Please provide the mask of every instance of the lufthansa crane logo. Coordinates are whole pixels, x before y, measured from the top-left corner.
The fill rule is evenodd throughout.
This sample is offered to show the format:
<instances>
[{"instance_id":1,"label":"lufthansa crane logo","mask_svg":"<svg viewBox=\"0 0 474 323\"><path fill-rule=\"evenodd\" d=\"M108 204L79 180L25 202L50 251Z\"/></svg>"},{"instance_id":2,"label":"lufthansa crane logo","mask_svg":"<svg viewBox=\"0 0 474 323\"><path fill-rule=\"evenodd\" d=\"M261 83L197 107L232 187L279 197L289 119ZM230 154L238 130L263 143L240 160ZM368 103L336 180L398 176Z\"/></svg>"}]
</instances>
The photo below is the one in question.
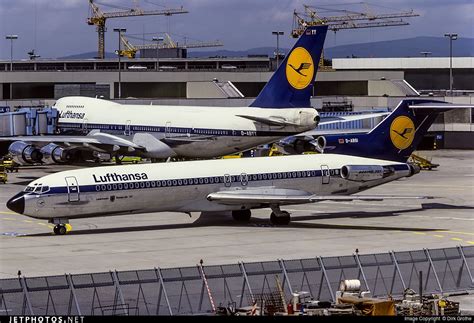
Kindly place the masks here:
<instances>
[{"instance_id":1,"label":"lufthansa crane logo","mask_svg":"<svg viewBox=\"0 0 474 323\"><path fill-rule=\"evenodd\" d=\"M287 61L286 68L286 76L289 83L293 88L300 90L304 89L312 82L314 75L314 64L312 58L310 54L307 50L302 47L296 47L291 53Z\"/></svg>"},{"instance_id":2,"label":"lufthansa crane logo","mask_svg":"<svg viewBox=\"0 0 474 323\"><path fill-rule=\"evenodd\" d=\"M405 116L398 116L392 123L390 129L390 137L392 142L395 147L401 150L408 148L412 143L414 139L415 133L415 127L413 121L409 117Z\"/></svg>"}]
</instances>

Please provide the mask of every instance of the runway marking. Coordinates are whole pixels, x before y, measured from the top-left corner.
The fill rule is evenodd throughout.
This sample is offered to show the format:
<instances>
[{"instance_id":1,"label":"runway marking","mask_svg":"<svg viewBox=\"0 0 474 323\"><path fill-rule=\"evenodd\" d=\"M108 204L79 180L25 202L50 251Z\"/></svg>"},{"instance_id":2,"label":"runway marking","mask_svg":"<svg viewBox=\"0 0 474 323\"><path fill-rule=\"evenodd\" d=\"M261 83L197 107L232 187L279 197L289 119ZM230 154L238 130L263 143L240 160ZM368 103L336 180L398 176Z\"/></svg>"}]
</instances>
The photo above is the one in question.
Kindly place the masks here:
<instances>
[{"instance_id":1,"label":"runway marking","mask_svg":"<svg viewBox=\"0 0 474 323\"><path fill-rule=\"evenodd\" d=\"M420 232L411 232L414 234L422 235L426 235L426 233Z\"/></svg>"},{"instance_id":2,"label":"runway marking","mask_svg":"<svg viewBox=\"0 0 474 323\"><path fill-rule=\"evenodd\" d=\"M441 230L437 230L436 232L441 233L449 233L454 234L469 235L474 236L474 233L463 232L449 231L443 230L445 231Z\"/></svg>"},{"instance_id":3,"label":"runway marking","mask_svg":"<svg viewBox=\"0 0 474 323\"><path fill-rule=\"evenodd\" d=\"M48 225L49 228L54 229L54 226L52 225Z\"/></svg>"},{"instance_id":4,"label":"runway marking","mask_svg":"<svg viewBox=\"0 0 474 323\"><path fill-rule=\"evenodd\" d=\"M0 214L16 214L14 215L18 214L13 212L8 212L0 211Z\"/></svg>"},{"instance_id":5,"label":"runway marking","mask_svg":"<svg viewBox=\"0 0 474 323\"><path fill-rule=\"evenodd\" d=\"M38 222L37 224L45 226L46 226L48 225L44 223L40 223Z\"/></svg>"},{"instance_id":6,"label":"runway marking","mask_svg":"<svg viewBox=\"0 0 474 323\"><path fill-rule=\"evenodd\" d=\"M470 244L474 245L474 241L465 241L469 244Z\"/></svg>"},{"instance_id":7,"label":"runway marking","mask_svg":"<svg viewBox=\"0 0 474 323\"><path fill-rule=\"evenodd\" d=\"M463 239L457 238L451 238L451 240L456 241L463 241Z\"/></svg>"},{"instance_id":8,"label":"runway marking","mask_svg":"<svg viewBox=\"0 0 474 323\"><path fill-rule=\"evenodd\" d=\"M434 237L443 238L445 237L442 235L434 235Z\"/></svg>"},{"instance_id":9,"label":"runway marking","mask_svg":"<svg viewBox=\"0 0 474 323\"><path fill-rule=\"evenodd\" d=\"M29 220L23 220L23 222L29 223L33 223L33 221Z\"/></svg>"}]
</instances>

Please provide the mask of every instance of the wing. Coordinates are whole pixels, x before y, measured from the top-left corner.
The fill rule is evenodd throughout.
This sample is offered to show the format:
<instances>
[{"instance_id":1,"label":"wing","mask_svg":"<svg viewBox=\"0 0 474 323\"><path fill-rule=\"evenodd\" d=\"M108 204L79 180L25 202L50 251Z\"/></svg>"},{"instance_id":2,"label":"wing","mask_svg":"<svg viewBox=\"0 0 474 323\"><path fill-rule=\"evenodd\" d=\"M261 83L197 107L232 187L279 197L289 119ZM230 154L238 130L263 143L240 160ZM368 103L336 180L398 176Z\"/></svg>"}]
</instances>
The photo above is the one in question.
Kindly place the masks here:
<instances>
[{"instance_id":1,"label":"wing","mask_svg":"<svg viewBox=\"0 0 474 323\"><path fill-rule=\"evenodd\" d=\"M303 204L324 201L330 201L343 202L359 200L360 201L381 201L390 199L432 199L435 197L427 196L396 196L372 195L368 196L358 195L347 196L335 195L324 196L312 194L304 191L287 189L271 188L262 188L260 189L254 189L227 191L223 191L212 193L207 196L208 200L216 203L228 205L253 205L264 206L273 204L278 205Z\"/></svg>"},{"instance_id":2,"label":"wing","mask_svg":"<svg viewBox=\"0 0 474 323\"><path fill-rule=\"evenodd\" d=\"M49 135L41 136L27 136L5 137L0 138L0 141L24 141L24 142L37 145L41 147L50 143L54 143L65 147L69 149L78 148L95 150L103 152L110 151L116 151L122 149L129 151L138 150L145 150L144 148L128 140L109 134L97 132L92 132L86 136Z\"/></svg>"}]
</instances>

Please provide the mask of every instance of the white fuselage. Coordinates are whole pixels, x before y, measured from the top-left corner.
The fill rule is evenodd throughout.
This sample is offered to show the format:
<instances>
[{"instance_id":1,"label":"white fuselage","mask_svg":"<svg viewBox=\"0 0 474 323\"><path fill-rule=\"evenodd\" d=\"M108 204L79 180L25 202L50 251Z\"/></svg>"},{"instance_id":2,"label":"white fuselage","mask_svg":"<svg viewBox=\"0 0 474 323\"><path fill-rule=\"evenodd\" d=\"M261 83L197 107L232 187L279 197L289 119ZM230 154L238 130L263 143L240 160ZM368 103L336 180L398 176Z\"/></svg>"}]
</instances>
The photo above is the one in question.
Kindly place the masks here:
<instances>
[{"instance_id":1,"label":"white fuselage","mask_svg":"<svg viewBox=\"0 0 474 323\"><path fill-rule=\"evenodd\" d=\"M143 133L148 133L167 144L179 156L205 158L225 155L249 149L261 144L270 143L287 136L300 133L314 128L317 124L315 120L318 114L314 108L295 108L275 109L244 107L233 108L221 107L130 105L124 105L105 100L83 97L66 97L58 100L54 107L60 112L58 127L61 133L66 134L82 133L86 134L93 130L97 130L118 136L133 141L136 134ZM238 115L250 116L257 118L283 120L289 124L283 125L271 125L244 118Z\"/></svg>"},{"instance_id":2,"label":"white fuselage","mask_svg":"<svg viewBox=\"0 0 474 323\"><path fill-rule=\"evenodd\" d=\"M402 163L348 156L324 154L325 155L307 155L216 160L101 167L60 172L43 177L30 183L23 193L25 201L23 214L36 218L45 219L61 218L68 219L130 213L158 212L165 211L188 212L226 211L264 207L258 203L239 205L226 205L207 200L207 196L212 193L235 190L263 190L280 189L297 190L323 196L334 195L349 195L403 177L411 175L409 165ZM391 172L386 177L364 182L348 180L341 176L341 168L348 165L377 165L390 168Z\"/></svg>"}]
</instances>

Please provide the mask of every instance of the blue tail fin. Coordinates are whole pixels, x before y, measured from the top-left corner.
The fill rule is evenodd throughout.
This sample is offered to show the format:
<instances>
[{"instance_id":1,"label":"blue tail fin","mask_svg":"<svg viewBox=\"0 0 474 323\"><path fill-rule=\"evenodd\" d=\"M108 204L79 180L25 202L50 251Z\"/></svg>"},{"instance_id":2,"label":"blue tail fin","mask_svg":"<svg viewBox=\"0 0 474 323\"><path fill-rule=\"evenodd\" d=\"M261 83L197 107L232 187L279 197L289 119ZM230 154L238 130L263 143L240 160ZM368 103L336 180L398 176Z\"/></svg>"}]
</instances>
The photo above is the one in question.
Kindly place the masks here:
<instances>
[{"instance_id":1,"label":"blue tail fin","mask_svg":"<svg viewBox=\"0 0 474 323\"><path fill-rule=\"evenodd\" d=\"M328 26L314 26L307 28L303 34L298 40L293 48L281 64L255 100L250 106L254 107L271 108L310 107L310 99L326 35Z\"/></svg>"},{"instance_id":2,"label":"blue tail fin","mask_svg":"<svg viewBox=\"0 0 474 323\"><path fill-rule=\"evenodd\" d=\"M326 152L380 159L406 162L414 150L416 150L424 136L439 114L457 108L456 106L447 104L446 102L432 100L418 99L407 99L401 101L394 111L368 133L364 134L342 134L325 136L327 143L327 147Z\"/></svg>"},{"instance_id":3,"label":"blue tail fin","mask_svg":"<svg viewBox=\"0 0 474 323\"><path fill-rule=\"evenodd\" d=\"M449 106L447 109L411 108L408 106L418 105L422 106L427 103L445 103L440 101L419 99L412 99L410 100L402 100L395 110L369 133L368 141L373 145L372 149L376 150L378 154L377 158L381 158L391 160L406 161L421 142L424 136L439 114L449 110Z\"/></svg>"}]
</instances>

